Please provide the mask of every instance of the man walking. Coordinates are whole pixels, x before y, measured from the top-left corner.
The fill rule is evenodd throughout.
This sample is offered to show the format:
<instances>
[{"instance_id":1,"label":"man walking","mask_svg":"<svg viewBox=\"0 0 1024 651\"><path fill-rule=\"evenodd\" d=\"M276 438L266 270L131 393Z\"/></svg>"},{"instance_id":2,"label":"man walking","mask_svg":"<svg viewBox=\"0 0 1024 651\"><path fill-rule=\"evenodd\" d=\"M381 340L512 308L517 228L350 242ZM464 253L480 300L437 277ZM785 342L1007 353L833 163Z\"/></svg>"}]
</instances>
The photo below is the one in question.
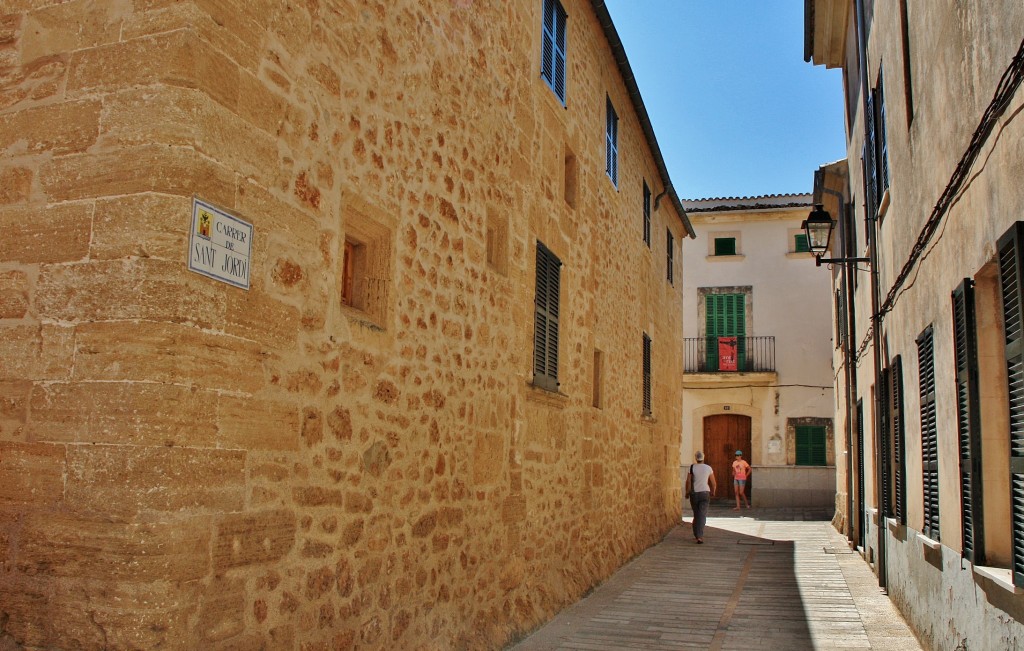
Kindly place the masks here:
<instances>
[{"instance_id":1,"label":"man walking","mask_svg":"<svg viewBox=\"0 0 1024 651\"><path fill-rule=\"evenodd\" d=\"M685 495L689 498L693 512L692 529L697 544L703 544L704 531L710 498L716 491L716 482L712 468L704 462L704 453L698 450L695 454L696 463L691 465L686 480Z\"/></svg>"}]
</instances>

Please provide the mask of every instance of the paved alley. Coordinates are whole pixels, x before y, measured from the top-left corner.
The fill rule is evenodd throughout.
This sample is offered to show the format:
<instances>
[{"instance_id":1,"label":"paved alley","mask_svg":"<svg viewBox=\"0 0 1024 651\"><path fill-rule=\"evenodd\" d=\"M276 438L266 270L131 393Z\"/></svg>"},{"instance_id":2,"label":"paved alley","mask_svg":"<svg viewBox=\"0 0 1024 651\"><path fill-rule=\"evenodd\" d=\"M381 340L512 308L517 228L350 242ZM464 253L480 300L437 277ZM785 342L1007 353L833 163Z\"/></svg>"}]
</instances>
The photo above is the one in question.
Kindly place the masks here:
<instances>
[{"instance_id":1,"label":"paved alley","mask_svg":"<svg viewBox=\"0 0 1024 651\"><path fill-rule=\"evenodd\" d=\"M828 522L826 513L751 509L737 513L724 506L716 506L710 511L704 545L694 544L687 511L684 522L654 547L632 561L592 593L514 647L514 651L584 650L588 651L701 649L746 651L863 649L913 651L922 648L894 606L879 590L876 579L859 554L849 551L844 538Z\"/></svg>"}]
</instances>

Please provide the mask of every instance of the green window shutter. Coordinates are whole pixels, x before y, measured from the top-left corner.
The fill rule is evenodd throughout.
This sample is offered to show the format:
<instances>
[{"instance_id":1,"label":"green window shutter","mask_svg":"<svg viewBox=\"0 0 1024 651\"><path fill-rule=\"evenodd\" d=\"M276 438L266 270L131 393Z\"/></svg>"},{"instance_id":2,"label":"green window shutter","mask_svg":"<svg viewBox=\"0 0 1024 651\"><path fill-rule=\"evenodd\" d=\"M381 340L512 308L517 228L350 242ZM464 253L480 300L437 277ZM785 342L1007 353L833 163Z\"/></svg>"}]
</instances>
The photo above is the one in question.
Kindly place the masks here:
<instances>
[{"instance_id":1,"label":"green window shutter","mask_svg":"<svg viewBox=\"0 0 1024 651\"><path fill-rule=\"evenodd\" d=\"M745 328L745 294L708 294L705 298L705 321L706 371L718 371L718 338L735 336L738 340L737 360L738 370L744 370L746 361L745 354L746 337Z\"/></svg>"},{"instance_id":2,"label":"green window shutter","mask_svg":"<svg viewBox=\"0 0 1024 651\"><path fill-rule=\"evenodd\" d=\"M826 428L822 426L796 426L796 466L825 466L827 462Z\"/></svg>"},{"instance_id":3,"label":"green window shutter","mask_svg":"<svg viewBox=\"0 0 1024 651\"><path fill-rule=\"evenodd\" d=\"M922 443L922 487L924 514L923 533L934 540L940 540L939 521L939 487L936 408L935 399L934 338L933 328L929 325L917 339L919 371L920 419Z\"/></svg>"},{"instance_id":4,"label":"green window shutter","mask_svg":"<svg viewBox=\"0 0 1024 651\"><path fill-rule=\"evenodd\" d=\"M729 256L736 255L736 238L715 238L714 242L715 250L715 256Z\"/></svg>"},{"instance_id":5,"label":"green window shutter","mask_svg":"<svg viewBox=\"0 0 1024 651\"><path fill-rule=\"evenodd\" d=\"M957 397L958 444L959 448L962 522L962 548L964 557L976 564L984 564L981 457L977 368L977 343L974 308L974 285L972 280L966 278L952 294L956 392Z\"/></svg>"},{"instance_id":6,"label":"green window shutter","mask_svg":"<svg viewBox=\"0 0 1024 651\"><path fill-rule=\"evenodd\" d=\"M1008 388L1009 416L1009 464L1011 520L1011 553L1014 586L1024 587L1024 326L1024 314L1022 308L1024 299L1024 222L1018 222L998 240L997 250L1003 310L1003 324Z\"/></svg>"},{"instance_id":7,"label":"green window shutter","mask_svg":"<svg viewBox=\"0 0 1024 651\"><path fill-rule=\"evenodd\" d=\"M794 251L798 253L805 253L810 251L806 234L796 234L794 237Z\"/></svg>"},{"instance_id":8,"label":"green window shutter","mask_svg":"<svg viewBox=\"0 0 1024 651\"><path fill-rule=\"evenodd\" d=\"M559 302L560 298L560 273L561 263L555 255L538 241L537 246L536 277L534 357L534 384L549 391L558 391Z\"/></svg>"}]
</instances>

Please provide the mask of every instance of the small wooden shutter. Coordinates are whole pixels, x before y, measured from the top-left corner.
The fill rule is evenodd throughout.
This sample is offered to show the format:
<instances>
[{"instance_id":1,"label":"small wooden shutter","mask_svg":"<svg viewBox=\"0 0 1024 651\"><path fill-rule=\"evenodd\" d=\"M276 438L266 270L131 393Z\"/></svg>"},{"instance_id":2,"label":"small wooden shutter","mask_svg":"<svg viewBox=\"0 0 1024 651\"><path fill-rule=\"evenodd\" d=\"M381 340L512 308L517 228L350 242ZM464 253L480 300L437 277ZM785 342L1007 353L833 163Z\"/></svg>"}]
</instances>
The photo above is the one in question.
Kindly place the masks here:
<instances>
[{"instance_id":1,"label":"small wooden shutter","mask_svg":"<svg viewBox=\"0 0 1024 651\"><path fill-rule=\"evenodd\" d=\"M934 540L940 540L939 523L939 483L937 449L937 430L935 396L934 349L933 328L929 325L917 339L919 371L920 415L922 445L922 485L924 514L923 533Z\"/></svg>"},{"instance_id":2,"label":"small wooden shutter","mask_svg":"<svg viewBox=\"0 0 1024 651\"><path fill-rule=\"evenodd\" d=\"M798 253L805 253L810 251L806 234L796 234L794 237L794 251Z\"/></svg>"},{"instance_id":3,"label":"small wooden shutter","mask_svg":"<svg viewBox=\"0 0 1024 651\"><path fill-rule=\"evenodd\" d=\"M893 516L891 486L888 480L891 475L892 458L891 437L892 433L890 424L891 412L889 405L891 394L888 387L891 380L891 366L883 369L880 378L880 386L877 392L879 402L878 407L881 415L879 444L881 476L886 479L881 483L878 509L882 516L889 517Z\"/></svg>"},{"instance_id":4,"label":"small wooden shutter","mask_svg":"<svg viewBox=\"0 0 1024 651\"><path fill-rule=\"evenodd\" d=\"M566 20L567 16L560 2L554 2L555 7L554 58L554 90L556 95L564 104L566 100Z\"/></svg>"},{"instance_id":5,"label":"small wooden shutter","mask_svg":"<svg viewBox=\"0 0 1024 651\"><path fill-rule=\"evenodd\" d=\"M984 549L982 507L981 443L979 427L977 344L974 308L973 280L965 279L952 294L952 299L956 389L962 519L962 552L964 557L976 564L984 564Z\"/></svg>"},{"instance_id":6,"label":"small wooden shutter","mask_svg":"<svg viewBox=\"0 0 1024 651\"><path fill-rule=\"evenodd\" d=\"M667 250L667 258L666 262L667 266L667 279L670 284L674 282L674 272L673 268L674 264L674 238L670 230L666 231L667 236L666 240Z\"/></svg>"},{"instance_id":7,"label":"small wooden shutter","mask_svg":"<svg viewBox=\"0 0 1024 651\"><path fill-rule=\"evenodd\" d=\"M534 359L534 385L553 391L558 391L559 298L560 292L560 271L561 263L555 255L538 241L537 246L536 279Z\"/></svg>"},{"instance_id":8,"label":"small wooden shutter","mask_svg":"<svg viewBox=\"0 0 1024 651\"><path fill-rule=\"evenodd\" d=\"M746 294L707 294L705 302L706 370L711 371L718 371L718 337L736 336L738 341L737 358L738 371L745 369L745 304Z\"/></svg>"},{"instance_id":9,"label":"small wooden shutter","mask_svg":"<svg viewBox=\"0 0 1024 651\"><path fill-rule=\"evenodd\" d=\"M714 242L715 252L715 256L721 256L736 255L736 242L735 238L715 238Z\"/></svg>"},{"instance_id":10,"label":"small wooden shutter","mask_svg":"<svg viewBox=\"0 0 1024 651\"><path fill-rule=\"evenodd\" d=\"M893 514L901 524L906 524L906 454L901 356L896 356L891 363L889 383L890 398L889 402L890 414L890 422L892 430L892 486Z\"/></svg>"},{"instance_id":11,"label":"small wooden shutter","mask_svg":"<svg viewBox=\"0 0 1024 651\"><path fill-rule=\"evenodd\" d=\"M649 248L651 244L651 192L645 180L643 186L643 240Z\"/></svg>"},{"instance_id":12,"label":"small wooden shutter","mask_svg":"<svg viewBox=\"0 0 1024 651\"><path fill-rule=\"evenodd\" d=\"M1011 523L1011 553L1014 586L1024 587L1024 330L1022 326L1022 310L1024 287L1024 250L1024 222L1018 222L997 242L1003 310L1003 321L1008 388L1009 414L1009 456Z\"/></svg>"},{"instance_id":13,"label":"small wooden shutter","mask_svg":"<svg viewBox=\"0 0 1024 651\"><path fill-rule=\"evenodd\" d=\"M796 426L796 466L823 466L827 465L826 442L826 429L821 426Z\"/></svg>"},{"instance_id":14,"label":"small wooden shutter","mask_svg":"<svg viewBox=\"0 0 1024 651\"><path fill-rule=\"evenodd\" d=\"M542 51L541 74L560 100L565 104L565 60L566 14L560 3L556 0L545 0L543 7Z\"/></svg>"},{"instance_id":15,"label":"small wooden shutter","mask_svg":"<svg viewBox=\"0 0 1024 651\"><path fill-rule=\"evenodd\" d=\"M643 335L643 397L642 412L644 416L650 416L652 413L652 394L651 375L652 371L651 358L651 339L645 332Z\"/></svg>"},{"instance_id":16,"label":"small wooden shutter","mask_svg":"<svg viewBox=\"0 0 1024 651\"><path fill-rule=\"evenodd\" d=\"M609 97L606 100L606 172L609 177L616 186L618 181L617 170L617 127L618 117Z\"/></svg>"}]
</instances>

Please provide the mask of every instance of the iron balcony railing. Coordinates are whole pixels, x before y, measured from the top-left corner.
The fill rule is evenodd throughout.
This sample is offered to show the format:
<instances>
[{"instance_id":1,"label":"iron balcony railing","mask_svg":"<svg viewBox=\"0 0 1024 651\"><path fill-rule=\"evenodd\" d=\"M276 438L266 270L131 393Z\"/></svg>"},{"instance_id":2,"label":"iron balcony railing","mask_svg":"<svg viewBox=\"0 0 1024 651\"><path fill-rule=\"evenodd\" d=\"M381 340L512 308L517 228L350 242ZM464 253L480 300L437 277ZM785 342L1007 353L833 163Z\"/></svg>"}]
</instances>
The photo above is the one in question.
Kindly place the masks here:
<instances>
[{"instance_id":1,"label":"iron balcony railing","mask_svg":"<svg viewBox=\"0 0 1024 651\"><path fill-rule=\"evenodd\" d=\"M684 338L684 372L690 373L775 372L775 339L772 335L762 337L716 337Z\"/></svg>"}]
</instances>

